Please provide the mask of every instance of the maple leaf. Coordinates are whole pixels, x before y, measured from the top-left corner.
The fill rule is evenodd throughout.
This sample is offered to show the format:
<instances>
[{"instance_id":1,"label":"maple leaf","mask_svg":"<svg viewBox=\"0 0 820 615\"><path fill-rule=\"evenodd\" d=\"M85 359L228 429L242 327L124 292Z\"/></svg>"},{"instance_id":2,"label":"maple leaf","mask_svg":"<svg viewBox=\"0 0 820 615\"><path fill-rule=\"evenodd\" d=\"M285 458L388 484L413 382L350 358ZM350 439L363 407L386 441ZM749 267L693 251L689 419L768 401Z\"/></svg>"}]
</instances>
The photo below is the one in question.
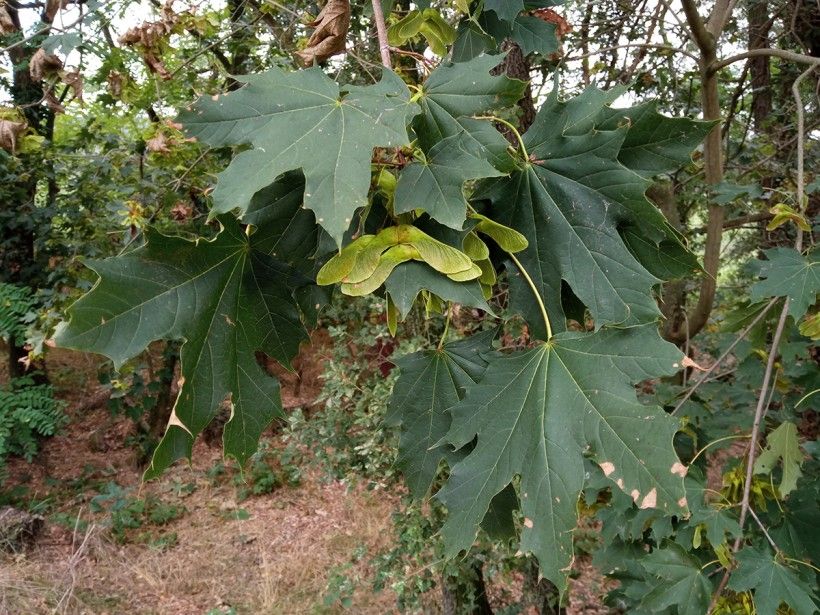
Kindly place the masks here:
<instances>
[{"instance_id":1,"label":"maple leaf","mask_svg":"<svg viewBox=\"0 0 820 615\"><path fill-rule=\"evenodd\" d=\"M783 498L796 489L798 479L802 476L801 467L803 460L803 454L800 449L797 428L793 422L785 421L767 436L767 446L759 455L754 466L754 472L767 474L771 472L778 460L782 460L782 475L779 487L780 494Z\"/></svg>"},{"instance_id":2,"label":"maple leaf","mask_svg":"<svg viewBox=\"0 0 820 615\"><path fill-rule=\"evenodd\" d=\"M659 581L650 592L643 597L640 605L652 613L664 612L668 607L676 606L678 615L701 615L707 611L714 588L713 584L701 569L701 562L685 552L683 548L674 543L669 543L641 559L641 565L650 573L659 577Z\"/></svg>"},{"instance_id":3,"label":"maple leaf","mask_svg":"<svg viewBox=\"0 0 820 615\"><path fill-rule=\"evenodd\" d=\"M413 120L413 127L423 149L428 150L444 139L464 133L476 149L471 150L490 162L499 170L508 171L513 167L513 162L507 151L508 143L489 121L475 119L471 117L515 104L523 94L525 82L511 79L505 76L494 76L489 73L504 57L481 55L467 62L455 64L445 63L436 68L422 85L418 97L421 113Z\"/></svg>"},{"instance_id":4,"label":"maple leaf","mask_svg":"<svg viewBox=\"0 0 820 615\"><path fill-rule=\"evenodd\" d=\"M674 514L686 511L683 477L685 470L670 446L678 422L659 408L639 404L632 383L643 379L676 372L683 357L677 348L661 340L654 325L621 330L602 330L593 334L563 333L531 350L486 355L487 369L479 382L468 386L463 400L451 408L452 426L445 439L457 450L477 439L473 450L452 468L449 479L437 496L448 507L448 517L442 531L449 555L470 547L493 497L520 475L519 497L524 521L520 548L537 556L544 576L563 589L566 585L566 573L572 558L572 532L577 522L576 504L584 482L584 453L587 448L609 479L633 498L640 508L658 508Z\"/></svg>"},{"instance_id":5,"label":"maple leaf","mask_svg":"<svg viewBox=\"0 0 820 615\"><path fill-rule=\"evenodd\" d=\"M430 149L422 160L413 163L402 171L394 195L394 211L399 214L422 209L439 222L452 228L461 229L466 218L467 202L463 192L463 184L469 180L504 175L484 159L482 149L465 130L458 134L445 138Z\"/></svg>"},{"instance_id":6,"label":"maple leaf","mask_svg":"<svg viewBox=\"0 0 820 615\"><path fill-rule=\"evenodd\" d=\"M751 287L750 298L752 302L775 296L786 296L790 298L789 314L796 320L800 319L815 302L820 289L820 251L814 251L804 256L792 248L782 248L766 249L767 260L762 264L760 275L764 279Z\"/></svg>"},{"instance_id":7,"label":"maple leaf","mask_svg":"<svg viewBox=\"0 0 820 615\"><path fill-rule=\"evenodd\" d=\"M222 230L212 241L192 241L147 230L147 244L123 256L86 263L101 276L93 290L68 308L68 321L60 325L55 338L59 346L104 354L118 367L158 339L182 339L180 391L166 432L145 475L152 478L179 458L190 457L193 440L217 413L223 401L230 395L231 418L224 428L224 452L244 462L256 449L258 438L272 419L282 413L278 382L261 368L256 359L256 352L261 350L288 367L301 342L308 339L293 294L298 287L310 285L310 281L288 265L272 257L264 234L249 236L231 216L221 218Z\"/></svg>"},{"instance_id":8,"label":"maple leaf","mask_svg":"<svg viewBox=\"0 0 820 615\"><path fill-rule=\"evenodd\" d=\"M751 547L747 547L738 552L735 556L740 566L733 572L728 587L735 591L754 590L754 602L758 615L776 615L781 603L786 603L799 615L813 615L818 609L817 598L812 588L799 577L796 572L780 563L768 552L759 551Z\"/></svg>"},{"instance_id":9,"label":"maple leaf","mask_svg":"<svg viewBox=\"0 0 820 615\"><path fill-rule=\"evenodd\" d=\"M621 94L621 90L606 92L590 87L577 97L562 103L554 91L523 138L532 160L506 178L486 181L478 196L490 201L489 215L525 234L531 245L519 256L523 266L530 273L559 331L565 327L561 281L565 281L578 299L589 309L597 327L606 324L632 325L651 321L658 317L658 308L651 289L662 280L659 275L677 276L697 268L697 263L658 209L644 196L650 181L624 166L621 157L653 172L689 157L684 148L669 143L668 134L687 134L687 146L704 135L702 123L666 124L674 120L658 115L652 107L614 111L606 106ZM512 306L523 314L539 337L546 335L530 290L516 274L510 278ZM616 114L635 115L637 121L611 124ZM626 148L627 136L636 131Z\"/></svg>"},{"instance_id":10,"label":"maple leaf","mask_svg":"<svg viewBox=\"0 0 820 615\"><path fill-rule=\"evenodd\" d=\"M447 445L440 442L449 430L451 421L449 410L463 397L464 389L479 380L487 364L481 354L490 351L495 331L489 331L446 344L439 350L428 350L407 355L396 361L401 373L395 385L385 421L387 425L401 427L397 465L402 471L412 494L419 498L424 497L437 473L440 462L446 459L450 464L463 457L463 453L451 450Z\"/></svg>"},{"instance_id":11,"label":"maple leaf","mask_svg":"<svg viewBox=\"0 0 820 615\"><path fill-rule=\"evenodd\" d=\"M318 222L340 246L357 209L365 206L371 178L370 163L374 147L395 147L409 144L406 125L418 108L409 102L409 91L403 81L392 71L385 69L381 81L374 85L341 87L317 68L294 72L275 68L263 73L235 78L247 85L226 95L201 98L191 109L180 114L179 119L190 135L213 146L252 144L252 148L237 155L226 170L219 174L214 197L214 212L224 213L237 208L244 211L255 193L273 183L278 176L287 171L301 169L305 177L304 206L314 211Z\"/></svg>"},{"instance_id":12,"label":"maple leaf","mask_svg":"<svg viewBox=\"0 0 820 615\"><path fill-rule=\"evenodd\" d=\"M402 318L408 313L419 293L423 290L429 291L444 300L480 309L488 313L493 313L482 293L480 284L476 281L456 282L443 275L439 274L426 264L417 262L410 262L399 265L385 282L385 288Z\"/></svg>"}]
</instances>

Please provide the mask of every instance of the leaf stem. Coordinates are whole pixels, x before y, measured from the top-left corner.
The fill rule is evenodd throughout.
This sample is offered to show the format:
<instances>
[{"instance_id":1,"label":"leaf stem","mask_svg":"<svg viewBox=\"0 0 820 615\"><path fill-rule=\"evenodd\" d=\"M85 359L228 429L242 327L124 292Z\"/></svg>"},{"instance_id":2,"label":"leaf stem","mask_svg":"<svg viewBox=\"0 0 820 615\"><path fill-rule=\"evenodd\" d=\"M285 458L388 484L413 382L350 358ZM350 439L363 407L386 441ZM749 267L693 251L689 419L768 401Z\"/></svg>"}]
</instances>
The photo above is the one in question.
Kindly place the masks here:
<instances>
[{"instance_id":1,"label":"leaf stem","mask_svg":"<svg viewBox=\"0 0 820 615\"><path fill-rule=\"evenodd\" d=\"M438 350L441 351L446 340L450 325L451 321L452 311L452 305L449 301L447 305L445 328L438 345Z\"/></svg>"},{"instance_id":2,"label":"leaf stem","mask_svg":"<svg viewBox=\"0 0 820 615\"><path fill-rule=\"evenodd\" d=\"M708 443L699 450L689 462L690 465L695 462L697 458L709 448L714 445L724 441L736 439L741 439L748 438L751 436L746 434L742 434L740 435L733 435L722 437Z\"/></svg>"},{"instance_id":3,"label":"leaf stem","mask_svg":"<svg viewBox=\"0 0 820 615\"><path fill-rule=\"evenodd\" d=\"M493 115L483 115L479 116L473 116L473 119L484 120L489 120L503 124L513 132L517 139L522 153L526 161L530 161L529 155L522 136L516 126L508 121Z\"/></svg>"},{"instance_id":4,"label":"leaf stem","mask_svg":"<svg viewBox=\"0 0 820 615\"><path fill-rule=\"evenodd\" d=\"M516 265L527 282L538 304L545 324L547 335L547 342L553 337L553 335L551 324L543 301L534 282L524 267L514 254L508 252L509 257L511 258Z\"/></svg>"}]
</instances>

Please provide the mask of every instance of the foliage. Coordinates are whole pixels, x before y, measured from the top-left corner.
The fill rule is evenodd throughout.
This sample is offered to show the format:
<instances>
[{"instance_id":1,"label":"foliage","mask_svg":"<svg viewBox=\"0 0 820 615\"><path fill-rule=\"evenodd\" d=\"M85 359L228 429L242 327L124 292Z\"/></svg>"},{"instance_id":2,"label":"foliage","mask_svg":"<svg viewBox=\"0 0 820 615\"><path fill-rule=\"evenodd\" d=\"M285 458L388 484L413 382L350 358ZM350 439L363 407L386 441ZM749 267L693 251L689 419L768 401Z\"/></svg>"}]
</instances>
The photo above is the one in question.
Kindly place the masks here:
<instances>
[{"instance_id":1,"label":"foliage","mask_svg":"<svg viewBox=\"0 0 820 615\"><path fill-rule=\"evenodd\" d=\"M35 384L34 379L29 376L12 380L9 384L0 387L0 472L2 472L6 458L10 455L18 455L24 457L27 461L31 461L39 449L39 438L55 435L67 420L64 410L64 403L54 398L53 387L45 384Z\"/></svg>"},{"instance_id":2,"label":"foliage","mask_svg":"<svg viewBox=\"0 0 820 615\"><path fill-rule=\"evenodd\" d=\"M13 339L24 340L27 332L27 324L35 318L35 311L36 304L31 292L28 288L0 282L0 337L6 340Z\"/></svg>"},{"instance_id":3,"label":"foliage","mask_svg":"<svg viewBox=\"0 0 820 615\"><path fill-rule=\"evenodd\" d=\"M406 547L392 562L415 558L477 600L481 567L504 566L508 546L538 558L542 573L563 592L579 524L594 518L603 525L595 562L622 583L610 600L631 613L699 613L714 601L723 612L813 611L809 561L818 562L810 530L817 522L815 422L816 352L806 338L817 338L818 253L810 236L817 213L816 179L786 172L799 144L809 160L816 143L816 100L803 105L799 139L791 139L800 90L795 65L754 55L741 73L731 58L721 65L713 43L778 45L807 53L802 5L776 2L769 17L757 3L714 3L708 21L690 1L683 16L664 2L650 16L643 5L608 0L553 9L554 1L423 2L384 3L396 60L376 77L371 60L379 52L367 3L354 3L333 28L350 19L348 55L305 70L290 70L288 57L308 57L322 31L322 19L308 41L306 2L279 7L254 4L176 11L169 5L122 37L123 47L100 53L90 36L111 34L93 6L78 30L31 40L52 50L93 49L101 63L90 120L54 120L58 73L22 95L19 81L36 47L2 81L45 149L0 152L4 202L21 203L20 212L3 208L0 253L13 283L41 289L48 310L84 290L54 338L60 345L106 354L119 367L161 338L182 342L180 395L147 477L190 455L194 439L221 410L229 411L224 452L250 464L251 490L267 491L281 479L255 443L272 419L283 418L278 382L259 367L259 352L287 367L339 287L344 295L375 297L327 325L333 341L319 408L291 415L289 435L342 476L354 469L379 487L391 486L398 468L431 517L407 510ZM434 582L426 575L393 580L406 607ZM80 238L99 280L63 260ZM466 309L482 323L451 342L451 326ZM125 143L100 116L114 108L128 117ZM92 170L75 169L68 154L77 146L101 162ZM694 377L689 371L718 355L727 356L725 370ZM340 572L329 599L343 604L350 589ZM659 98L624 109L612 106L625 95ZM397 468L390 466L396 442L381 418L399 428ZM177 123L160 119L157 109L182 108ZM439 340L414 338L420 320ZM118 235L82 220L98 214ZM562 43L569 47L565 68L555 69ZM817 84L808 72L801 76L804 94ZM47 257L60 264L55 276L45 275ZM730 243L720 241L725 229L741 229ZM123 528L144 512L123 512ZM65 280L79 291L50 291ZM724 449L744 441L746 453ZM508 334L519 317L520 335Z\"/></svg>"}]
</instances>

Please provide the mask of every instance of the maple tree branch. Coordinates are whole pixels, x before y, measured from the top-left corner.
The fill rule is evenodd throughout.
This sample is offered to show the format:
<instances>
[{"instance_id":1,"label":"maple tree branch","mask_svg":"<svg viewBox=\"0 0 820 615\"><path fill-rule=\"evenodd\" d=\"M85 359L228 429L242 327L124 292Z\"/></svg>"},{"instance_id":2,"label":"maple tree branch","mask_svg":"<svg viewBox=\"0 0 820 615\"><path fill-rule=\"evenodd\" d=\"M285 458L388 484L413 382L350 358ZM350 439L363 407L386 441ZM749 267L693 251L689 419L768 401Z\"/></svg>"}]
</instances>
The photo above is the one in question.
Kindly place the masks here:
<instances>
[{"instance_id":1,"label":"maple tree branch","mask_svg":"<svg viewBox=\"0 0 820 615\"><path fill-rule=\"evenodd\" d=\"M799 63L809 64L813 67L820 66L820 58L815 57L780 49L765 48L751 50L731 56L728 58L712 63L708 68L709 71L716 72L736 62L750 58L763 56L772 57L777 57L782 59Z\"/></svg>"},{"instance_id":2,"label":"maple tree branch","mask_svg":"<svg viewBox=\"0 0 820 615\"><path fill-rule=\"evenodd\" d=\"M380 0L372 0L373 13L373 17L376 24L380 53L383 66L392 70L392 63L390 53L390 48L387 36L387 29L384 14Z\"/></svg>"}]
</instances>

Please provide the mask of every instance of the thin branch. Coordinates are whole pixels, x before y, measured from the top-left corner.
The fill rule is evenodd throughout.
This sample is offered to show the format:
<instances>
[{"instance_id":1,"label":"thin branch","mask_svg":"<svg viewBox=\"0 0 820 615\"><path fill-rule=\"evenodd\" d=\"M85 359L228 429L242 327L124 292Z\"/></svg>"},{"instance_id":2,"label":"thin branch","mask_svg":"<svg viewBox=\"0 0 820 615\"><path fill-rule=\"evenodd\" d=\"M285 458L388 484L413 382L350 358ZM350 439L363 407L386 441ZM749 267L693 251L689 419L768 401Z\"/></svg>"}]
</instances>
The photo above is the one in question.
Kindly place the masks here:
<instances>
[{"instance_id":1,"label":"thin branch","mask_svg":"<svg viewBox=\"0 0 820 615\"><path fill-rule=\"evenodd\" d=\"M738 336L735 340L724 352L701 376L697 382L688 390L686 394L676 406L672 412L674 416L685 403L694 393L709 377L717 368L731 353L734 349L765 316L773 306L777 302L779 298L773 298L758 315Z\"/></svg>"},{"instance_id":2,"label":"thin branch","mask_svg":"<svg viewBox=\"0 0 820 615\"><path fill-rule=\"evenodd\" d=\"M669 45L645 43L631 43L602 48L582 55L564 59L565 62L579 61L600 54L621 49L632 48L651 48L664 50L682 54L698 62L699 60L698 56L681 48L677 48Z\"/></svg>"},{"instance_id":3,"label":"thin branch","mask_svg":"<svg viewBox=\"0 0 820 615\"><path fill-rule=\"evenodd\" d=\"M799 63L809 64L813 67L820 66L820 58L815 57L780 49L765 48L761 49L755 49L731 56L728 58L714 62L708 67L708 71L712 73L716 72L736 62L754 57L767 56L771 56Z\"/></svg>"},{"instance_id":4,"label":"thin branch","mask_svg":"<svg viewBox=\"0 0 820 615\"><path fill-rule=\"evenodd\" d=\"M702 18L699 13L694 0L682 0L682 4L689 27L692 39L701 51L705 58L714 54L715 46L715 39L706 28Z\"/></svg>"},{"instance_id":5,"label":"thin branch","mask_svg":"<svg viewBox=\"0 0 820 615\"><path fill-rule=\"evenodd\" d=\"M387 30L385 18L380 0L372 0L373 14L377 29L378 40L382 63L385 68L392 69L392 64L389 45L387 35Z\"/></svg>"}]
</instances>

